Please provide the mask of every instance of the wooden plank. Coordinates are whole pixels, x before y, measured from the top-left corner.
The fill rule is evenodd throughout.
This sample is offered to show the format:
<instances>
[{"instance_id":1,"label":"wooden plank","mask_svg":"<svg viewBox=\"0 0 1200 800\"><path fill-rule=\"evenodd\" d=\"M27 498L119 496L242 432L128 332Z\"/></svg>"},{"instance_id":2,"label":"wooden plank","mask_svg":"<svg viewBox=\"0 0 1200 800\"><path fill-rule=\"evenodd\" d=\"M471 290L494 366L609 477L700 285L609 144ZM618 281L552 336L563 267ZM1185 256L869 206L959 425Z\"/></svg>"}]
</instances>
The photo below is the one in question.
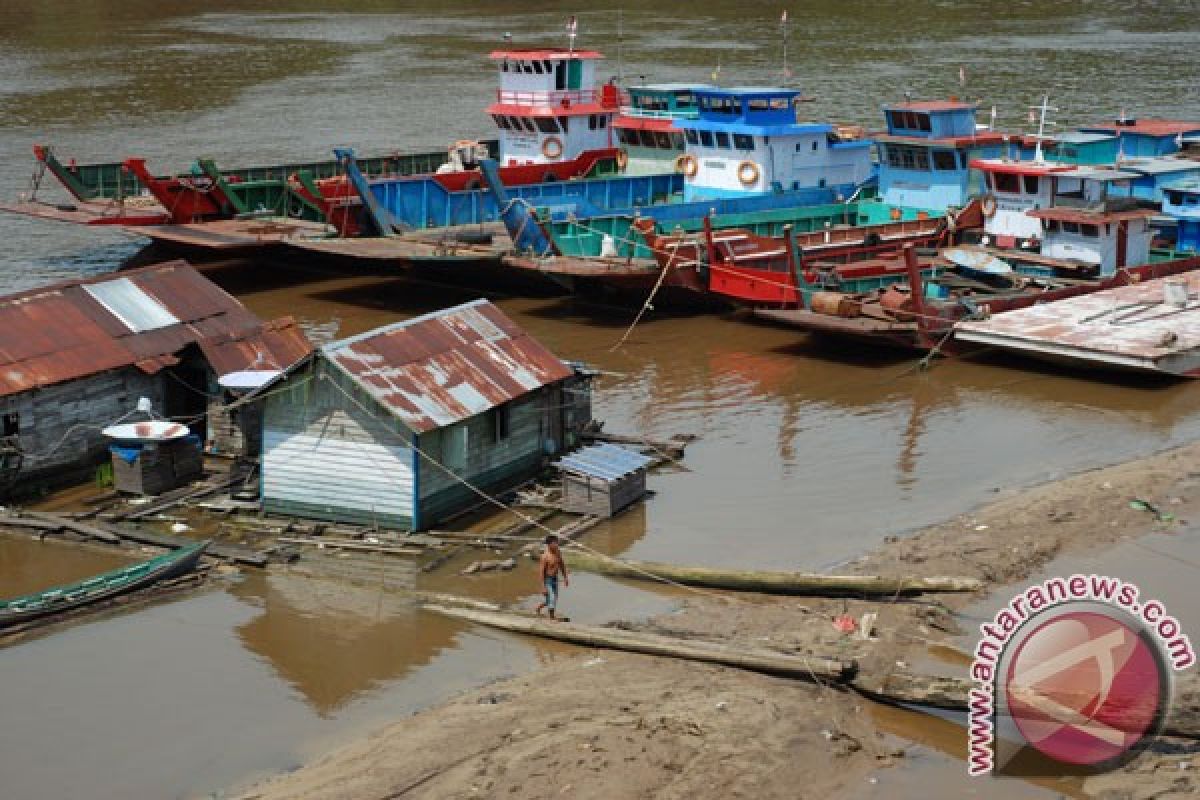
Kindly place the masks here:
<instances>
[{"instance_id":1,"label":"wooden plank","mask_svg":"<svg viewBox=\"0 0 1200 800\"><path fill-rule=\"evenodd\" d=\"M322 537L279 537L278 542L285 544L294 544L318 547L327 547L347 550L398 555L414 555L423 553L425 549L417 547L391 546L384 544L374 544L360 541L343 539L334 539Z\"/></svg>"},{"instance_id":2,"label":"wooden plank","mask_svg":"<svg viewBox=\"0 0 1200 800\"><path fill-rule=\"evenodd\" d=\"M866 576L811 573L732 570L598 557L572 548L567 553L567 564L572 568L595 573L641 580L656 580L709 588L791 595L890 595L932 592L970 592L982 589L982 582L973 578L950 576Z\"/></svg>"},{"instance_id":3,"label":"wooden plank","mask_svg":"<svg viewBox=\"0 0 1200 800\"><path fill-rule=\"evenodd\" d=\"M484 611L427 604L423 608L434 613L499 629L592 647L599 647L721 665L804 680L844 682L852 678L857 669L856 663L838 658L793 655L754 646L727 646L708 642L679 639L674 637L559 621L517 613Z\"/></svg>"},{"instance_id":4,"label":"wooden plank","mask_svg":"<svg viewBox=\"0 0 1200 800\"><path fill-rule=\"evenodd\" d=\"M30 518L60 525L63 528L71 530L84 536L111 544L117 544L122 539L119 535L110 530L59 515L47 512L28 511L24 514Z\"/></svg>"}]
</instances>

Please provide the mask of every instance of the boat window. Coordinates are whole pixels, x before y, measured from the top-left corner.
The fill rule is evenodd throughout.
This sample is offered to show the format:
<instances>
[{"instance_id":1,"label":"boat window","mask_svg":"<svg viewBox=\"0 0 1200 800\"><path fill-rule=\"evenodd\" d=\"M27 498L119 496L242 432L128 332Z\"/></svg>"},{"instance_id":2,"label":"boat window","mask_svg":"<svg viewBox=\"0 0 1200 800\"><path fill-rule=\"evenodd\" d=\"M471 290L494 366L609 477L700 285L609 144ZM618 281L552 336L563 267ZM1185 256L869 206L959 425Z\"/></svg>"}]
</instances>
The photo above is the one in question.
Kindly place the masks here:
<instances>
[{"instance_id":1,"label":"boat window","mask_svg":"<svg viewBox=\"0 0 1200 800\"><path fill-rule=\"evenodd\" d=\"M717 147L727 149L731 146L729 134L724 132L716 132L715 139Z\"/></svg>"},{"instance_id":2,"label":"boat window","mask_svg":"<svg viewBox=\"0 0 1200 800\"><path fill-rule=\"evenodd\" d=\"M590 130L595 130L597 126L597 115L593 114L588 115L588 125Z\"/></svg>"},{"instance_id":3,"label":"boat window","mask_svg":"<svg viewBox=\"0 0 1200 800\"><path fill-rule=\"evenodd\" d=\"M951 171L958 169L958 164L954 151L936 150L932 152L933 165L936 170Z\"/></svg>"},{"instance_id":4,"label":"boat window","mask_svg":"<svg viewBox=\"0 0 1200 800\"><path fill-rule=\"evenodd\" d=\"M741 150L754 150L754 140L752 136L744 134L734 134L733 137L734 148Z\"/></svg>"},{"instance_id":5,"label":"boat window","mask_svg":"<svg viewBox=\"0 0 1200 800\"><path fill-rule=\"evenodd\" d=\"M553 73L553 68L552 64L550 60L546 60L541 63L543 63L544 73L548 75Z\"/></svg>"},{"instance_id":6,"label":"boat window","mask_svg":"<svg viewBox=\"0 0 1200 800\"><path fill-rule=\"evenodd\" d=\"M695 145L698 143L698 139L697 132L691 129L685 130L685 137L688 144Z\"/></svg>"},{"instance_id":7,"label":"boat window","mask_svg":"<svg viewBox=\"0 0 1200 800\"><path fill-rule=\"evenodd\" d=\"M527 117L517 117L526 131L533 133L537 131L537 128L532 120Z\"/></svg>"},{"instance_id":8,"label":"boat window","mask_svg":"<svg viewBox=\"0 0 1200 800\"><path fill-rule=\"evenodd\" d=\"M769 105L766 99L758 98L753 98L748 101L748 108L752 111L768 111Z\"/></svg>"},{"instance_id":9,"label":"boat window","mask_svg":"<svg viewBox=\"0 0 1200 800\"><path fill-rule=\"evenodd\" d=\"M693 93L689 92L679 92L674 95L675 105L679 108L689 108L695 105L695 97Z\"/></svg>"},{"instance_id":10,"label":"boat window","mask_svg":"<svg viewBox=\"0 0 1200 800\"><path fill-rule=\"evenodd\" d=\"M1024 193L1028 195L1036 195L1039 191L1039 176L1035 175L1023 175Z\"/></svg>"},{"instance_id":11,"label":"boat window","mask_svg":"<svg viewBox=\"0 0 1200 800\"><path fill-rule=\"evenodd\" d=\"M570 118L565 116L561 116L557 118L558 122L560 128L563 133L569 133L569 122Z\"/></svg>"},{"instance_id":12,"label":"boat window","mask_svg":"<svg viewBox=\"0 0 1200 800\"><path fill-rule=\"evenodd\" d=\"M711 132L702 130L700 132L699 130L700 144L704 147L712 148L714 144L713 136Z\"/></svg>"},{"instance_id":13,"label":"boat window","mask_svg":"<svg viewBox=\"0 0 1200 800\"><path fill-rule=\"evenodd\" d=\"M607 128L608 124L609 115L601 114L597 115L598 119L598 126L601 130Z\"/></svg>"},{"instance_id":14,"label":"boat window","mask_svg":"<svg viewBox=\"0 0 1200 800\"><path fill-rule=\"evenodd\" d=\"M685 142L683 133L672 132L670 134L671 144L673 149L681 151L685 149Z\"/></svg>"},{"instance_id":15,"label":"boat window","mask_svg":"<svg viewBox=\"0 0 1200 800\"><path fill-rule=\"evenodd\" d=\"M770 98L770 108L773 110L787 110L791 104L787 97Z\"/></svg>"},{"instance_id":16,"label":"boat window","mask_svg":"<svg viewBox=\"0 0 1200 800\"><path fill-rule=\"evenodd\" d=\"M532 65L534 73L539 75L543 74L543 69L541 61L533 61Z\"/></svg>"},{"instance_id":17,"label":"boat window","mask_svg":"<svg viewBox=\"0 0 1200 800\"><path fill-rule=\"evenodd\" d=\"M1061 224L1063 233L1078 234L1079 232L1079 223L1064 221Z\"/></svg>"},{"instance_id":18,"label":"boat window","mask_svg":"<svg viewBox=\"0 0 1200 800\"><path fill-rule=\"evenodd\" d=\"M1182 193L1171 191L1165 191L1165 195L1167 202L1173 205L1182 205Z\"/></svg>"},{"instance_id":19,"label":"boat window","mask_svg":"<svg viewBox=\"0 0 1200 800\"><path fill-rule=\"evenodd\" d=\"M995 191L1000 192L1014 194L1019 193L1019 181L1017 175L1010 173L995 173L993 176Z\"/></svg>"},{"instance_id":20,"label":"boat window","mask_svg":"<svg viewBox=\"0 0 1200 800\"><path fill-rule=\"evenodd\" d=\"M929 114L915 114L915 119L916 125L918 130L926 132L931 131L931 122Z\"/></svg>"},{"instance_id":21,"label":"boat window","mask_svg":"<svg viewBox=\"0 0 1200 800\"><path fill-rule=\"evenodd\" d=\"M509 64L507 60L502 61L500 66L501 72L509 72Z\"/></svg>"},{"instance_id":22,"label":"boat window","mask_svg":"<svg viewBox=\"0 0 1200 800\"><path fill-rule=\"evenodd\" d=\"M1081 224L1081 232L1083 236L1095 238L1099 236L1099 231L1098 226L1091 224Z\"/></svg>"},{"instance_id":23,"label":"boat window","mask_svg":"<svg viewBox=\"0 0 1200 800\"><path fill-rule=\"evenodd\" d=\"M506 117L499 115L492 115L494 121L497 126L503 129L507 130L509 127Z\"/></svg>"},{"instance_id":24,"label":"boat window","mask_svg":"<svg viewBox=\"0 0 1200 800\"><path fill-rule=\"evenodd\" d=\"M491 430L493 442L500 442L509 437L510 429L510 406L506 403L493 408L490 413L492 420Z\"/></svg>"},{"instance_id":25,"label":"boat window","mask_svg":"<svg viewBox=\"0 0 1200 800\"><path fill-rule=\"evenodd\" d=\"M19 412L10 412L3 415L0 419L0 427L2 427L2 436L15 436L19 434Z\"/></svg>"},{"instance_id":26,"label":"boat window","mask_svg":"<svg viewBox=\"0 0 1200 800\"><path fill-rule=\"evenodd\" d=\"M811 149L814 153L819 149L819 140L813 140L811 144Z\"/></svg>"},{"instance_id":27,"label":"boat window","mask_svg":"<svg viewBox=\"0 0 1200 800\"><path fill-rule=\"evenodd\" d=\"M643 130L639 132L640 141L640 145L644 147L652 148L656 147L656 145L653 132Z\"/></svg>"},{"instance_id":28,"label":"boat window","mask_svg":"<svg viewBox=\"0 0 1200 800\"><path fill-rule=\"evenodd\" d=\"M556 133L561 132L553 117L535 117L535 123L539 132L544 133Z\"/></svg>"},{"instance_id":29,"label":"boat window","mask_svg":"<svg viewBox=\"0 0 1200 800\"><path fill-rule=\"evenodd\" d=\"M1057 233L1059 230L1059 224L1057 220L1044 220L1043 222L1045 230L1050 233Z\"/></svg>"},{"instance_id":30,"label":"boat window","mask_svg":"<svg viewBox=\"0 0 1200 800\"><path fill-rule=\"evenodd\" d=\"M666 132L660 131L654 133L657 146L662 149L670 149L671 144L669 135Z\"/></svg>"}]
</instances>

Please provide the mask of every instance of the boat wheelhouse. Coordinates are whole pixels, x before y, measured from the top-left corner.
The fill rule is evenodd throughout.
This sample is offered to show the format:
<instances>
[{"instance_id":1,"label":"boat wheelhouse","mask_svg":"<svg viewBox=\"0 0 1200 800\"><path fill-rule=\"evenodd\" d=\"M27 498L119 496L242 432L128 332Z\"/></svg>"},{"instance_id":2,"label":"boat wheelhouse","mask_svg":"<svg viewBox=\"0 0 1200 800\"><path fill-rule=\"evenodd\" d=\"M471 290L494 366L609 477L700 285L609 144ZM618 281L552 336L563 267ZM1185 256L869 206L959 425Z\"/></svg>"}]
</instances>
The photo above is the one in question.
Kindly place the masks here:
<instances>
[{"instance_id":1,"label":"boat wheelhouse","mask_svg":"<svg viewBox=\"0 0 1200 800\"><path fill-rule=\"evenodd\" d=\"M975 104L949 100L910 102L883 106L888 132L875 135L879 164L879 191L882 201L890 205L944 211L950 207L963 208L971 197L981 193L981 182L968 166L975 159L1001 156L1004 137L995 131L977 129Z\"/></svg>"},{"instance_id":2,"label":"boat wheelhouse","mask_svg":"<svg viewBox=\"0 0 1200 800\"><path fill-rule=\"evenodd\" d=\"M1128 194L1147 204L1158 206L1163 200L1163 192L1165 187L1184 182L1200 179L1200 161L1174 156L1123 159L1116 164L1120 170L1136 174L1129 187Z\"/></svg>"},{"instance_id":3,"label":"boat wheelhouse","mask_svg":"<svg viewBox=\"0 0 1200 800\"><path fill-rule=\"evenodd\" d=\"M487 108L499 130L500 164L504 166L547 164L574 160L589 151L615 147L611 126L619 108L619 89L611 83L596 89L596 62L603 56L597 51L556 49L513 49L492 52L489 57L498 64L499 84L495 102Z\"/></svg>"},{"instance_id":4,"label":"boat wheelhouse","mask_svg":"<svg viewBox=\"0 0 1200 800\"><path fill-rule=\"evenodd\" d=\"M1120 158L1149 157L1169 155L1180 151L1186 138L1200 134L1200 122L1157 118L1129 118L1123 115L1113 122L1082 126L1079 130L1086 133L1099 133L1115 135L1119 140Z\"/></svg>"},{"instance_id":5,"label":"boat wheelhouse","mask_svg":"<svg viewBox=\"0 0 1200 800\"><path fill-rule=\"evenodd\" d=\"M798 123L795 108L802 96L798 90L772 88L697 89L698 113L697 119L677 119L673 124L685 134L686 152L680 163L685 176L684 202L724 197L736 197L805 188L855 187L872 177L870 141L824 123Z\"/></svg>"},{"instance_id":6,"label":"boat wheelhouse","mask_svg":"<svg viewBox=\"0 0 1200 800\"><path fill-rule=\"evenodd\" d=\"M1067 131L1045 138L1042 143L1044 155L1047 160L1059 163L1086 165L1114 164L1118 157L1119 138L1114 134L1078 131ZM1022 158L1035 158L1035 146L1022 151Z\"/></svg>"},{"instance_id":7,"label":"boat wheelhouse","mask_svg":"<svg viewBox=\"0 0 1200 800\"><path fill-rule=\"evenodd\" d=\"M685 153L685 134L673 124L675 119L695 119L698 115L696 89L712 89L709 85L677 84L658 84L627 88L627 99L613 123L614 132L626 163L625 171L632 174L642 174L672 171L678 158Z\"/></svg>"},{"instance_id":8,"label":"boat wheelhouse","mask_svg":"<svg viewBox=\"0 0 1200 800\"><path fill-rule=\"evenodd\" d=\"M1163 191L1162 213L1175 220L1175 249L1181 251L1200 252L1200 179L1165 187Z\"/></svg>"}]
</instances>

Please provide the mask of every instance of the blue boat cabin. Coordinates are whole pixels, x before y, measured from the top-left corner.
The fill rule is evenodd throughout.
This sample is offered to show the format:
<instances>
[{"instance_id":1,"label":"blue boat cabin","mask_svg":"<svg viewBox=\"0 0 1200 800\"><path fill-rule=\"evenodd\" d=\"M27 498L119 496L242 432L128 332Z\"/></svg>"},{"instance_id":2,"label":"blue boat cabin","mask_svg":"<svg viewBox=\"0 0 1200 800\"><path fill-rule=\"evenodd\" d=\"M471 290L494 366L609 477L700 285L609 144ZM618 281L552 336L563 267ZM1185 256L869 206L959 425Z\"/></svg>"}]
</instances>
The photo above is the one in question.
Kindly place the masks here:
<instances>
[{"instance_id":1,"label":"blue boat cabin","mask_svg":"<svg viewBox=\"0 0 1200 800\"><path fill-rule=\"evenodd\" d=\"M1162 212L1173 219L1176 225L1175 246L1177 250L1192 252L1200 252L1200 181L1191 181L1185 183L1164 187L1163 192Z\"/></svg>"},{"instance_id":2,"label":"blue boat cabin","mask_svg":"<svg viewBox=\"0 0 1200 800\"><path fill-rule=\"evenodd\" d=\"M697 89L698 118L676 120L674 124L685 133L687 152L681 164L685 177L684 201L745 196L796 189L843 186L850 190L872 177L870 141L824 123L798 123L795 109L802 96L798 90L773 88Z\"/></svg>"},{"instance_id":3,"label":"blue boat cabin","mask_svg":"<svg viewBox=\"0 0 1200 800\"><path fill-rule=\"evenodd\" d=\"M1149 157L1169 155L1180 151L1187 137L1200 134L1200 122L1152 118L1136 119L1123 116L1111 123L1084 126L1079 129L1084 132L1110 134L1118 136L1120 154L1122 158Z\"/></svg>"},{"instance_id":4,"label":"blue boat cabin","mask_svg":"<svg viewBox=\"0 0 1200 800\"><path fill-rule=\"evenodd\" d=\"M1003 136L990 130L978 131L976 120L977 105L952 101L910 102L883 106L888 132L876 135L879 164L879 191L883 202L893 205L944 212L948 207L965 207L971 196L981 193L982 185L968 167L972 159L998 156L1001 151Z\"/></svg>"}]
</instances>

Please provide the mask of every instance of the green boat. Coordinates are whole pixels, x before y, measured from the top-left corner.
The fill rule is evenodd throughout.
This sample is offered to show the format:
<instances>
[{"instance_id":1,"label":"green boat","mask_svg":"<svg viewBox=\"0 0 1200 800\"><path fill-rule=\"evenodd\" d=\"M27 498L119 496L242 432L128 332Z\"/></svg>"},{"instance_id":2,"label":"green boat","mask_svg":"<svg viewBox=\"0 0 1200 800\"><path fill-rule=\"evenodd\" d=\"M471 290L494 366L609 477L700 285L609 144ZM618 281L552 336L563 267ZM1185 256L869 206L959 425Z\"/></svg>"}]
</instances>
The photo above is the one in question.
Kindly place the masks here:
<instances>
[{"instance_id":1,"label":"green boat","mask_svg":"<svg viewBox=\"0 0 1200 800\"><path fill-rule=\"evenodd\" d=\"M124 199L146 194L147 187L128 170L124 162L77 164L73 159L67 164L62 163L49 145L34 145L34 154L37 161L58 179L72 196L80 202ZM314 181L341 175L336 159L265 166L254 166L220 170L218 174L228 182L258 184L260 189L272 197L285 193L288 176L298 173L307 173ZM433 173L448 160L448 152L444 149L434 152L406 154L398 153L357 159L364 174L400 176ZM247 198L248 203L270 209L278 206L274 199ZM492 157L498 153L498 140L483 141ZM188 171L195 173L202 171L198 163Z\"/></svg>"},{"instance_id":2,"label":"green boat","mask_svg":"<svg viewBox=\"0 0 1200 800\"><path fill-rule=\"evenodd\" d=\"M79 582L0 602L0 630L32 620L57 614L150 586L160 581L184 575L192 570L210 543L206 540L193 545L182 547L150 560L94 576Z\"/></svg>"}]
</instances>

